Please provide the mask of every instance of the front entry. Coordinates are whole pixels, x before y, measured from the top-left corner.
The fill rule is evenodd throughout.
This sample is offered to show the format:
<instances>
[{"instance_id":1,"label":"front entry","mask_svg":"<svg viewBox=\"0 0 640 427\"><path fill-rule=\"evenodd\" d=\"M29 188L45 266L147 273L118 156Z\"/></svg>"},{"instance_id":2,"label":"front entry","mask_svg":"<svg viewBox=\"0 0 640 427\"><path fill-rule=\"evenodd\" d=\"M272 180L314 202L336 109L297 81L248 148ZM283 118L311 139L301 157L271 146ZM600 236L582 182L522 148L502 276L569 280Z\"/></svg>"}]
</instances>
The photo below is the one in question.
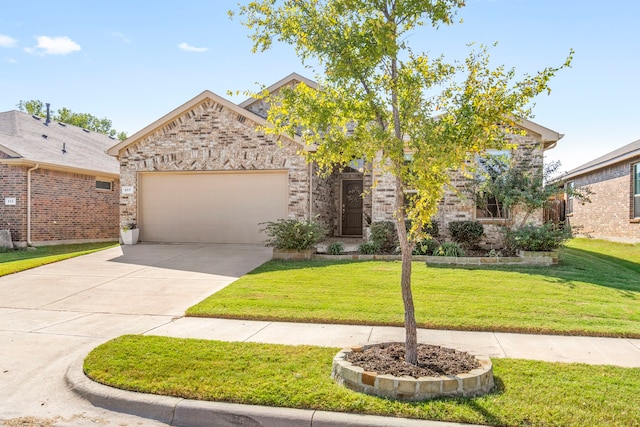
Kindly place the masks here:
<instances>
[{"instance_id":1,"label":"front entry","mask_svg":"<svg viewBox=\"0 0 640 427\"><path fill-rule=\"evenodd\" d=\"M341 234L344 236L362 236L363 228L363 200L362 196L363 188L363 184L362 180L342 180L342 227Z\"/></svg>"}]
</instances>

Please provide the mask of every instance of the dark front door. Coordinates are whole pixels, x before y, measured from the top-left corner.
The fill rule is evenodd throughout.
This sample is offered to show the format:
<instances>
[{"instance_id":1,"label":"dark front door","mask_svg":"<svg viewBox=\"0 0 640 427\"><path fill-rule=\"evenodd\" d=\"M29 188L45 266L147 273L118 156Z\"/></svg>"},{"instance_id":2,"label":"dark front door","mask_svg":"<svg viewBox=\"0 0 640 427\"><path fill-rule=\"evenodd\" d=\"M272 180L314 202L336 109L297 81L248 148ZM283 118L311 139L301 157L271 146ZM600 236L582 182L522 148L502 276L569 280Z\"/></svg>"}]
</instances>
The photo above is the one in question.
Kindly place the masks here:
<instances>
[{"instance_id":1,"label":"dark front door","mask_svg":"<svg viewBox=\"0 0 640 427\"><path fill-rule=\"evenodd\" d=\"M346 235L361 236L363 229L362 225L363 217L363 198L362 200L363 185L362 180L344 180L342 183L342 235Z\"/></svg>"}]
</instances>

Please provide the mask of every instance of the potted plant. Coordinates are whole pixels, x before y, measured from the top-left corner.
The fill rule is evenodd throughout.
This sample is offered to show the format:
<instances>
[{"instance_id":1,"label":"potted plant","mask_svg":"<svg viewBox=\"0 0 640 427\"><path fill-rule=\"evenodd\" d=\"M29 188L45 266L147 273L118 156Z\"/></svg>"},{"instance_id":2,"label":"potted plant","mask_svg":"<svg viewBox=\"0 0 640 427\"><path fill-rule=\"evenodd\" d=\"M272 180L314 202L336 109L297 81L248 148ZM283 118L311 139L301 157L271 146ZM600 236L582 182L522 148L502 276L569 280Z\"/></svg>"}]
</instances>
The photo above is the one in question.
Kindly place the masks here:
<instances>
[{"instance_id":1,"label":"potted plant","mask_svg":"<svg viewBox=\"0 0 640 427\"><path fill-rule=\"evenodd\" d=\"M128 245L133 245L138 242L139 234L139 230L136 225L137 224L132 222L124 225L121 229L121 237L123 244Z\"/></svg>"}]
</instances>

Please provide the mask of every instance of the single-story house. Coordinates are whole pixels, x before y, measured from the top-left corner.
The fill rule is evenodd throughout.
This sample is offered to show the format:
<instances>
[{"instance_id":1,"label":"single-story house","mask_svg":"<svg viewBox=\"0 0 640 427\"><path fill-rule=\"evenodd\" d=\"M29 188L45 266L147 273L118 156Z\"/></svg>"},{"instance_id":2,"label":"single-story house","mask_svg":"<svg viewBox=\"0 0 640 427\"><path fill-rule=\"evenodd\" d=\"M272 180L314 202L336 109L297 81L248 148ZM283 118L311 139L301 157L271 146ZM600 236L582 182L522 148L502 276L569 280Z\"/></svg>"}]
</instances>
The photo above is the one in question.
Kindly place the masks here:
<instances>
[{"instance_id":1,"label":"single-story house","mask_svg":"<svg viewBox=\"0 0 640 427\"><path fill-rule=\"evenodd\" d=\"M119 163L105 152L115 141L106 135L14 110L0 113L0 230L10 230L12 242L18 246L118 240L119 224Z\"/></svg>"},{"instance_id":2,"label":"single-story house","mask_svg":"<svg viewBox=\"0 0 640 427\"><path fill-rule=\"evenodd\" d=\"M314 164L307 164L300 153L308 148L296 139L261 134L255 130L258 125L264 125L268 106L261 100L249 99L238 105L209 91L205 91L108 150L120 162L121 194L121 224L133 222L139 224L141 241L164 242L258 243L265 241L261 223L282 218L317 219L326 225L331 236L362 236L368 221L393 220L395 192L392 177L382 174L375 164L355 161L327 177L318 177ZM524 119L520 124L527 135L511 135L512 140L520 147L512 155L520 167L540 167L544 150L552 148L563 135ZM490 227L504 223L505 218L488 217L477 209L474 202L453 191L448 191L443 200L438 219L441 231L452 220L481 219ZM294 73L267 88L272 93L282 87L303 82L312 86L316 83ZM465 180L461 177L454 177L454 185L462 187ZM371 187L374 179L378 184L370 191L362 191Z\"/></svg>"},{"instance_id":3,"label":"single-story house","mask_svg":"<svg viewBox=\"0 0 640 427\"><path fill-rule=\"evenodd\" d=\"M583 203L566 195L566 216L571 226L579 226L579 232L597 238L625 242L635 243L640 242L640 140L637 140L591 161L570 171L562 178L566 186L578 189L588 187L592 193L589 197L591 203Z\"/></svg>"}]
</instances>

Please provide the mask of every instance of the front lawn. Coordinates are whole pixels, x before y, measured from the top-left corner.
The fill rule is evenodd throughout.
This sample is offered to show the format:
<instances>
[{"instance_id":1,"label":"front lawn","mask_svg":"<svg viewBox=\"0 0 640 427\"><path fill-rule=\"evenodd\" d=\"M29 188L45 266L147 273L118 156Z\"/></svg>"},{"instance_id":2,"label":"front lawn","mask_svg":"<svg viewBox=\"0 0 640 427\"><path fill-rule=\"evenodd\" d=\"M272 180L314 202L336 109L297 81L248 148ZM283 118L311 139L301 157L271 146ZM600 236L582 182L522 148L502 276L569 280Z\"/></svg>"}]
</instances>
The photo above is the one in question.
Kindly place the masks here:
<instances>
[{"instance_id":1,"label":"front lawn","mask_svg":"<svg viewBox=\"0 0 640 427\"><path fill-rule=\"evenodd\" d=\"M146 336L123 336L94 349L85 361L84 370L95 381L128 390L202 400L210 400L259 405L300 408L502 426L637 426L640 421L640 406L637 392L640 388L640 369L505 359L493 359L497 390L493 393L479 398L450 398L414 403L406 403L369 396L351 391L336 384L330 378L332 359L339 349L310 346L290 346L250 343L230 343L215 341Z\"/></svg>"},{"instance_id":2,"label":"front lawn","mask_svg":"<svg viewBox=\"0 0 640 427\"><path fill-rule=\"evenodd\" d=\"M43 265L82 255L117 246L118 242L101 242L97 243L69 244L62 245L44 246L34 248L11 250L0 252L0 276L2 276L37 267Z\"/></svg>"},{"instance_id":3,"label":"front lawn","mask_svg":"<svg viewBox=\"0 0 640 427\"><path fill-rule=\"evenodd\" d=\"M415 262L413 266L413 288L418 326L431 328L609 336L640 337L640 246L575 238L561 252L559 265L548 267L426 267L424 263ZM399 283L400 262L368 261L270 261L188 310L186 315L195 316L284 321L384 325L403 325L403 309Z\"/></svg>"}]
</instances>

